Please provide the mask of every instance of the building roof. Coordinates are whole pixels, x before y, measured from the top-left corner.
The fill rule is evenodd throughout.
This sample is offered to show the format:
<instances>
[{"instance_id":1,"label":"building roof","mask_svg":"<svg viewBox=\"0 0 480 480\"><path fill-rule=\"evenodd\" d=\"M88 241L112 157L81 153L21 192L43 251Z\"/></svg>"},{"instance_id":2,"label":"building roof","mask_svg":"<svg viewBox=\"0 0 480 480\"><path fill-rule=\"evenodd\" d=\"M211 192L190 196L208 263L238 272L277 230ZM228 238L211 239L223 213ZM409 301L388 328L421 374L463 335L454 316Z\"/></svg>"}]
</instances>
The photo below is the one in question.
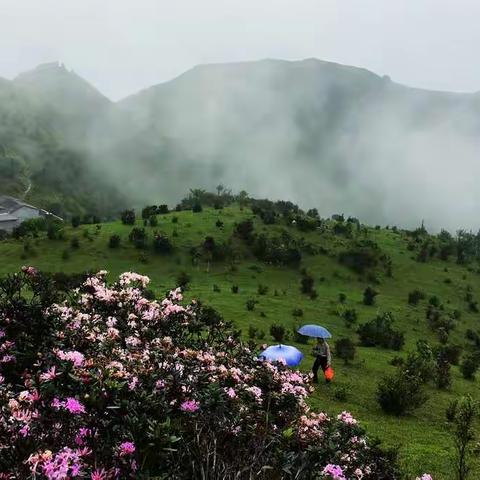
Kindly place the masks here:
<instances>
[{"instance_id":1,"label":"building roof","mask_svg":"<svg viewBox=\"0 0 480 480\"><path fill-rule=\"evenodd\" d=\"M8 214L0 214L0 222L14 221L18 221L18 217Z\"/></svg>"},{"instance_id":2,"label":"building roof","mask_svg":"<svg viewBox=\"0 0 480 480\"><path fill-rule=\"evenodd\" d=\"M23 202L22 201L10 196L3 195L1 196L0 197L0 210L2 210L3 209L9 211L7 212L11 212L18 209L18 208L25 207L36 209L39 209Z\"/></svg>"}]
</instances>

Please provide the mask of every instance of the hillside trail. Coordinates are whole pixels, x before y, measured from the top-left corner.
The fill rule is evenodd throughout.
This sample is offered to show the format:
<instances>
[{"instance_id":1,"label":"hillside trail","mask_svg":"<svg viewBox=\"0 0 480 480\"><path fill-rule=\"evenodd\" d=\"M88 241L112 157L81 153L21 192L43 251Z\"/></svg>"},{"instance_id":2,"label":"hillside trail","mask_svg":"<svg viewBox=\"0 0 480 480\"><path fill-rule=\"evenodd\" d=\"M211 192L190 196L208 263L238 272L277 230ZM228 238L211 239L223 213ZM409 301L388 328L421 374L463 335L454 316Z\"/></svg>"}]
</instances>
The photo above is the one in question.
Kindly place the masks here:
<instances>
[{"instance_id":1,"label":"hillside trail","mask_svg":"<svg viewBox=\"0 0 480 480\"><path fill-rule=\"evenodd\" d=\"M27 187L24 192L22 196L23 198L23 200L25 200L32 187L32 183L30 179L27 179L28 183Z\"/></svg>"}]
</instances>

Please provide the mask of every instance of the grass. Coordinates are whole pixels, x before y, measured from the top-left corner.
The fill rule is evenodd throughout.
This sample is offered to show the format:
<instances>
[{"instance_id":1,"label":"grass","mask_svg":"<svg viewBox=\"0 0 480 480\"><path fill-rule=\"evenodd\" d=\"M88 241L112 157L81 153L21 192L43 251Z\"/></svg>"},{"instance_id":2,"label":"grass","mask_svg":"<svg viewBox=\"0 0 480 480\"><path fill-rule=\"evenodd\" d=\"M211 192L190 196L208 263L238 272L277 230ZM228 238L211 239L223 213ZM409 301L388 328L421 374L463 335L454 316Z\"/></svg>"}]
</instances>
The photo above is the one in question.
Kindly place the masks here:
<instances>
[{"instance_id":1,"label":"grass","mask_svg":"<svg viewBox=\"0 0 480 480\"><path fill-rule=\"evenodd\" d=\"M362 295L368 282L337 263L336 254L349 240L329 234L322 235L317 232L301 233L295 227L265 226L248 211L232 207L221 210L206 209L196 214L188 211L158 216L159 227L146 227L151 239L155 230L165 232L175 244L175 252L167 256L157 255L150 249L145 252L137 250L127 242L130 228L118 222L103 224L96 234L96 226L67 227L65 241L51 241L42 235L30 241L26 252L23 241L8 240L0 243L0 276L17 271L23 264L31 264L43 270L71 272L108 269L112 278L124 271L134 270L152 277L151 288L160 294L175 286L178 273L185 270L192 278L186 297L196 298L218 309L226 319L234 321L246 337L250 324L265 332L265 339L258 342L273 343L268 331L272 323L282 323L289 333L294 326L303 323L320 323L330 330L335 338L348 337L356 340L355 327L349 329L338 314L340 308L356 308L359 324L371 319L378 313L391 311L396 319L395 326L406 334L406 344L400 355L414 348L418 339L426 339L433 345L439 344L436 336L428 329L425 319L426 300L415 307L408 305L407 298L410 291L417 288L427 293L427 298L436 294L449 309L458 309L463 313L458 326L451 334L450 343L466 346L465 329L478 329L480 315L468 311L464 296L467 286L471 286L474 298L480 298L480 275L454 263L435 260L425 263L415 262L403 234L384 229L369 229L368 234L393 260L393 277L382 276L380 284L374 287L380 292L375 306L363 306ZM331 385L319 385L311 400L312 407L336 414L343 410L350 410L367 429L370 435L379 437L386 445L398 448L402 465L410 478L425 472L433 474L435 479L451 479L453 474L452 464L453 448L445 421L445 409L452 398L469 393L478 397L479 383L464 380L457 367L452 367L453 384L449 391L441 391L429 386L427 402L412 414L401 418L384 415L375 400L377 382L385 375L396 369L388 363L398 352L383 349L358 347L356 360L349 366L334 358L335 380ZM245 255L240 260L209 265L204 261L193 265L189 248L200 245L207 234L219 241L230 239L235 222L252 217L257 231L273 232L285 228L313 244L328 249L328 254L304 255L302 265L313 275L318 296L314 301L300 293L300 270L264 265L255 260L240 244L236 246ZM307 355L300 369L308 371L313 361L310 351L312 345L296 345ZM122 237L120 249L108 249L108 238L114 233ZM245 304L251 297L258 301L253 311L247 311ZM81 247L75 250L69 246L72 236L77 236ZM480 463L476 462L471 478L480 478ZM258 295L258 284L270 287L266 295ZM347 296L345 307L337 302L340 291ZM291 311L301 307L304 317L294 318ZM338 389L346 392L346 400L337 400ZM222 230L214 225L218 219L225 223ZM231 285L238 285L239 293L232 293ZM64 260L64 250L69 250L69 258ZM175 215L179 223L171 222Z\"/></svg>"}]
</instances>

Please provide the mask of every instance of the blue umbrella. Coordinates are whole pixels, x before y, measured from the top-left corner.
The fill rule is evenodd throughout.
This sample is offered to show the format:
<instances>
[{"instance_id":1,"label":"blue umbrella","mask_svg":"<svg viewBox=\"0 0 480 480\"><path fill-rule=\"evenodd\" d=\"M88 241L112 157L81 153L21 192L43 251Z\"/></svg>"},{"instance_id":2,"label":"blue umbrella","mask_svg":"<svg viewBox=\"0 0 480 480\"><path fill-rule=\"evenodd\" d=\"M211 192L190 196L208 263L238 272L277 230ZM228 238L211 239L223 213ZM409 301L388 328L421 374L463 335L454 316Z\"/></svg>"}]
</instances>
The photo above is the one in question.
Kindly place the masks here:
<instances>
[{"instance_id":1,"label":"blue umbrella","mask_svg":"<svg viewBox=\"0 0 480 480\"><path fill-rule=\"evenodd\" d=\"M266 349L260 353L259 358L271 361L277 361L281 359L285 361L288 366L295 366L299 365L302 360L304 356L302 352L293 346L283 345L277 345L275 346L271 346Z\"/></svg>"},{"instance_id":2,"label":"blue umbrella","mask_svg":"<svg viewBox=\"0 0 480 480\"><path fill-rule=\"evenodd\" d=\"M312 324L308 324L310 325L305 325L298 329L297 332L302 335L311 337L322 338L331 338L332 336L329 331L325 328L321 326Z\"/></svg>"}]
</instances>

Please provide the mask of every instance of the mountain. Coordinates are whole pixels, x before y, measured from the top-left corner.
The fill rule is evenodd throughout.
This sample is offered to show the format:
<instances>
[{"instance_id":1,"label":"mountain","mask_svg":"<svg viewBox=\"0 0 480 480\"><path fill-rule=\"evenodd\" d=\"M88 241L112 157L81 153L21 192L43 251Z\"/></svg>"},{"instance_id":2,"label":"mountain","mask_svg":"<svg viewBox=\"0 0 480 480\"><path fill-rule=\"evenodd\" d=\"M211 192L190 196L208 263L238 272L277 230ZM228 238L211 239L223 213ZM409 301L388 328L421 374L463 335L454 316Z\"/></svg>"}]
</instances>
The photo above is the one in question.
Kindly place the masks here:
<instances>
[{"instance_id":1,"label":"mountain","mask_svg":"<svg viewBox=\"0 0 480 480\"><path fill-rule=\"evenodd\" d=\"M22 157L34 145L44 142L74 151L81 156L82 172L89 171L88 180L83 179L82 198L91 198L90 191L101 192L98 182L107 183L136 205L154 202L159 196L173 203L178 201L180 193L191 187L212 188L221 182L236 190L246 189L257 197L288 198L305 207L317 207L324 216L336 211L363 218L370 223L395 223L411 227L423 222L434 228L478 228L477 213L480 203L480 191L475 184L480 172L477 156L480 145L480 95L430 91L404 86L364 69L313 59L301 61L265 60L252 62L200 65L172 80L149 88L116 103L111 102L86 81L60 64L47 64L20 75L12 82L0 81L0 94L15 100L13 109L0 103L0 131L8 141L20 134ZM64 188L65 198L78 171L66 180L51 174L55 160L50 160L48 189ZM30 154L27 163L38 169L42 155ZM61 163L63 172L71 162L66 155ZM108 208L113 211L118 203L116 199Z\"/></svg>"},{"instance_id":2,"label":"mountain","mask_svg":"<svg viewBox=\"0 0 480 480\"><path fill-rule=\"evenodd\" d=\"M60 215L91 213L101 215L116 213L121 207L121 197L116 188L110 184L96 167L88 143L91 127L96 117L104 115L112 103L78 76L59 64L46 64L19 76L14 81L0 80L0 170L2 174L0 180L0 193L14 195L27 200Z\"/></svg>"},{"instance_id":3,"label":"mountain","mask_svg":"<svg viewBox=\"0 0 480 480\"><path fill-rule=\"evenodd\" d=\"M375 222L394 221L409 225L419 224L423 218L435 226L472 225L480 199L471 187L471 174L480 173L476 156L480 123L480 95L428 91L406 87L366 70L313 59L296 62L275 60L198 66L171 81L145 90L120 102L118 106L131 116L133 128L129 133L144 150L136 148L137 162L152 163L152 151L161 138L174 154L175 163L168 162L169 154L163 152L163 161L155 160L171 174L172 169L181 189L193 183L185 172L194 171L196 183L211 187L220 181L237 189L246 188L256 194L277 198L290 198L307 206L319 206L324 213L341 210ZM458 195L469 194L468 204L452 206L447 195ZM157 180L164 174L159 168Z\"/></svg>"}]
</instances>

